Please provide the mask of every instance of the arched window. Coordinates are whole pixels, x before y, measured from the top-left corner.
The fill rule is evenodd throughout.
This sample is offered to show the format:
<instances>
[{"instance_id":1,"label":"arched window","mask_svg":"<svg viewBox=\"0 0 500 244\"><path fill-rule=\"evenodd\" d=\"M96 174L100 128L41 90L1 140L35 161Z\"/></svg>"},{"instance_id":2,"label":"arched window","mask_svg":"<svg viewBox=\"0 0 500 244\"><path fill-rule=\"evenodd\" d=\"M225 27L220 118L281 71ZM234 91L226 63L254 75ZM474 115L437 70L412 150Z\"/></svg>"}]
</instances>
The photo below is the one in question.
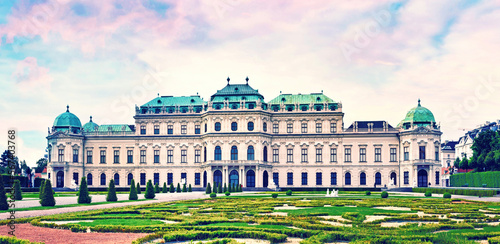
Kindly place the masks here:
<instances>
[{"instance_id":1,"label":"arched window","mask_svg":"<svg viewBox=\"0 0 500 244\"><path fill-rule=\"evenodd\" d=\"M263 151L263 161L266 162L268 161L268 153L267 146L264 146Z\"/></svg>"},{"instance_id":2,"label":"arched window","mask_svg":"<svg viewBox=\"0 0 500 244\"><path fill-rule=\"evenodd\" d=\"M102 173L100 179L100 185L105 186L106 184L106 177L105 173Z\"/></svg>"},{"instance_id":3,"label":"arched window","mask_svg":"<svg viewBox=\"0 0 500 244\"><path fill-rule=\"evenodd\" d=\"M360 185L366 185L366 175L363 171L360 175Z\"/></svg>"},{"instance_id":4,"label":"arched window","mask_svg":"<svg viewBox=\"0 0 500 244\"><path fill-rule=\"evenodd\" d=\"M119 183L120 178L118 173L115 173L114 176L114 182L115 186L118 186L120 182Z\"/></svg>"},{"instance_id":5,"label":"arched window","mask_svg":"<svg viewBox=\"0 0 500 244\"><path fill-rule=\"evenodd\" d=\"M221 148L220 146L216 146L215 148L214 155L214 160L221 160Z\"/></svg>"},{"instance_id":6,"label":"arched window","mask_svg":"<svg viewBox=\"0 0 500 244\"><path fill-rule=\"evenodd\" d=\"M263 131L266 132L267 132L267 124L265 121L263 124Z\"/></svg>"},{"instance_id":7,"label":"arched window","mask_svg":"<svg viewBox=\"0 0 500 244\"><path fill-rule=\"evenodd\" d=\"M215 131L220 131L221 129L221 123L220 122L216 122L215 125Z\"/></svg>"},{"instance_id":8,"label":"arched window","mask_svg":"<svg viewBox=\"0 0 500 244\"><path fill-rule=\"evenodd\" d=\"M250 145L247 150L247 160L254 160L254 147Z\"/></svg>"},{"instance_id":9,"label":"arched window","mask_svg":"<svg viewBox=\"0 0 500 244\"><path fill-rule=\"evenodd\" d=\"M231 149L231 160L238 160L238 150L236 146L232 146Z\"/></svg>"},{"instance_id":10,"label":"arched window","mask_svg":"<svg viewBox=\"0 0 500 244\"><path fill-rule=\"evenodd\" d=\"M239 176L237 170L233 170L230 172L229 179L230 182L229 183L233 186L235 186L239 184Z\"/></svg>"},{"instance_id":11,"label":"arched window","mask_svg":"<svg viewBox=\"0 0 500 244\"><path fill-rule=\"evenodd\" d=\"M248 126L246 127L248 127L248 131L253 131L254 129L254 123L252 122L248 122Z\"/></svg>"},{"instance_id":12,"label":"arched window","mask_svg":"<svg viewBox=\"0 0 500 244\"><path fill-rule=\"evenodd\" d=\"M127 185L131 185L131 183L133 179L133 174L131 173L129 173L127 177Z\"/></svg>"},{"instance_id":13,"label":"arched window","mask_svg":"<svg viewBox=\"0 0 500 244\"><path fill-rule=\"evenodd\" d=\"M93 177L91 173L88 173L87 176L87 183L88 185L92 185L93 183Z\"/></svg>"},{"instance_id":14,"label":"arched window","mask_svg":"<svg viewBox=\"0 0 500 244\"><path fill-rule=\"evenodd\" d=\"M345 176L345 185L351 185L351 175L350 173L346 173Z\"/></svg>"},{"instance_id":15,"label":"arched window","mask_svg":"<svg viewBox=\"0 0 500 244\"><path fill-rule=\"evenodd\" d=\"M208 161L207 160L207 150L205 146L204 148L204 162Z\"/></svg>"},{"instance_id":16,"label":"arched window","mask_svg":"<svg viewBox=\"0 0 500 244\"><path fill-rule=\"evenodd\" d=\"M237 123L238 122L232 122L231 125L231 130L233 131L237 131L237 126L238 128Z\"/></svg>"},{"instance_id":17,"label":"arched window","mask_svg":"<svg viewBox=\"0 0 500 244\"><path fill-rule=\"evenodd\" d=\"M207 132L207 124L205 124L204 127L204 131Z\"/></svg>"},{"instance_id":18,"label":"arched window","mask_svg":"<svg viewBox=\"0 0 500 244\"><path fill-rule=\"evenodd\" d=\"M381 173L379 172L378 171L375 175L375 183L376 185L380 185L382 184L381 181Z\"/></svg>"},{"instance_id":19,"label":"arched window","mask_svg":"<svg viewBox=\"0 0 500 244\"><path fill-rule=\"evenodd\" d=\"M217 187L220 185L222 185L222 172L220 170L216 170L213 175L213 178L214 186Z\"/></svg>"}]
</instances>

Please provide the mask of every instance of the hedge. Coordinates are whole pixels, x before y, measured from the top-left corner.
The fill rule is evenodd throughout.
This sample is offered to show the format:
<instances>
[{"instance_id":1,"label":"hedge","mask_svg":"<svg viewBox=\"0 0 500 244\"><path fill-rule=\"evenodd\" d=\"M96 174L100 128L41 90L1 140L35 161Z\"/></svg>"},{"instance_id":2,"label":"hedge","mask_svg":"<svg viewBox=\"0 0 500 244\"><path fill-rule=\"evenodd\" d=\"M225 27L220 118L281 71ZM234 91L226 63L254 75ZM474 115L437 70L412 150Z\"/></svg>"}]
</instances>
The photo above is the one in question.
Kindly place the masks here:
<instances>
[{"instance_id":1,"label":"hedge","mask_svg":"<svg viewBox=\"0 0 500 244\"><path fill-rule=\"evenodd\" d=\"M492 237L488 238L488 243L491 244L500 244L500 236L495 236L497 237Z\"/></svg>"},{"instance_id":2,"label":"hedge","mask_svg":"<svg viewBox=\"0 0 500 244\"><path fill-rule=\"evenodd\" d=\"M15 237L1 236L0 237L0 243L20 244L36 244L40 243L41 244L41 242L31 242L28 240L19 239Z\"/></svg>"},{"instance_id":3,"label":"hedge","mask_svg":"<svg viewBox=\"0 0 500 244\"><path fill-rule=\"evenodd\" d=\"M414 192L424 193L427 191L431 191L432 193L443 194L447 192L453 195L461 195L480 196L482 197L487 196L493 196L497 194L497 190L483 190L463 189L459 189L439 188L412 188L413 193Z\"/></svg>"},{"instance_id":4,"label":"hedge","mask_svg":"<svg viewBox=\"0 0 500 244\"><path fill-rule=\"evenodd\" d=\"M268 240L272 243L280 243L286 241L287 235L283 234L269 233L261 231L177 231L168 233L163 236L165 242L185 241L194 240L203 240L217 238L227 238L225 237L234 238L240 238L263 239Z\"/></svg>"},{"instance_id":5,"label":"hedge","mask_svg":"<svg viewBox=\"0 0 500 244\"><path fill-rule=\"evenodd\" d=\"M5 188L6 187L12 187L14 180L19 180L21 184L21 187L28 187L28 178L25 176L19 176L15 175L13 179L11 179L11 175L6 174L2 174L2 176Z\"/></svg>"},{"instance_id":6,"label":"hedge","mask_svg":"<svg viewBox=\"0 0 500 244\"><path fill-rule=\"evenodd\" d=\"M479 172L471 173L473 172L466 173L462 173L454 174L450 176L450 186L455 187L461 187L467 184L470 187L483 187L484 183L488 188L500 188L500 181L498 180L500 177L500 171L490 171L488 172Z\"/></svg>"}]
</instances>

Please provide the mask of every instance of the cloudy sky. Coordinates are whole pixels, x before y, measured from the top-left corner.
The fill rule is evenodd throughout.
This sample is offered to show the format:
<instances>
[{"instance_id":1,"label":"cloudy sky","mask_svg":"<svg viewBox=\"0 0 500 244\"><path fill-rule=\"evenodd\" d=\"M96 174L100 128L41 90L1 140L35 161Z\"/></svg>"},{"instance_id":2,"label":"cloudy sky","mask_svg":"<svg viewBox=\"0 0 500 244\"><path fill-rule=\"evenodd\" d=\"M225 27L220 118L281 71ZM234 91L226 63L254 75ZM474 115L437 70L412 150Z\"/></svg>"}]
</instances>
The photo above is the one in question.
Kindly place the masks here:
<instances>
[{"instance_id":1,"label":"cloudy sky","mask_svg":"<svg viewBox=\"0 0 500 244\"><path fill-rule=\"evenodd\" d=\"M456 139L467 130L487 121L499 120L500 94L500 1L453 0L405 1L379 1L203 0L199 1L145 0L6 0L0 6L0 151L6 150L7 130L15 127L18 131L19 157L32 165L43 155L46 144L47 128L52 126L55 117L65 111L67 103L84 125L91 115L98 124L119 123L133 124L134 104L141 105L159 95L193 95L198 93L206 100L218 89L224 88L228 75L233 83L243 83L247 75L250 85L260 91L268 101L281 93L300 93L323 92L334 100L343 102L346 128L355 120L386 120L395 127L410 108L415 107L420 97L423 106L430 109L442 126L443 139Z\"/></svg>"}]
</instances>

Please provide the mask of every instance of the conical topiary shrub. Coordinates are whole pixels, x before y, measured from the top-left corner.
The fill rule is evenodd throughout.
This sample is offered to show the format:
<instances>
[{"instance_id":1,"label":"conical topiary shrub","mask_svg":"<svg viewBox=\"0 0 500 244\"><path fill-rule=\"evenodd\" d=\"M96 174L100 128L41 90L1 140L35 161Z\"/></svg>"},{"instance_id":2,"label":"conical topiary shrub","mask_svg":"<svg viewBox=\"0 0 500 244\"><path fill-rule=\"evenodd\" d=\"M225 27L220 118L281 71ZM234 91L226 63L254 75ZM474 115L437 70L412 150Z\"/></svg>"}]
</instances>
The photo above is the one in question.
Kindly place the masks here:
<instances>
[{"instance_id":1,"label":"conical topiary shrub","mask_svg":"<svg viewBox=\"0 0 500 244\"><path fill-rule=\"evenodd\" d=\"M228 184L224 183L223 191L224 193L228 191L227 185Z\"/></svg>"},{"instance_id":2,"label":"conical topiary shrub","mask_svg":"<svg viewBox=\"0 0 500 244\"><path fill-rule=\"evenodd\" d=\"M234 184L232 183L230 183L229 186L228 191L230 192L234 192L234 186L233 188Z\"/></svg>"},{"instance_id":3,"label":"conical topiary shrub","mask_svg":"<svg viewBox=\"0 0 500 244\"><path fill-rule=\"evenodd\" d=\"M117 201L116 191L114 181L115 180L111 179L108 188L108 193L106 199L106 201L110 202L114 202Z\"/></svg>"},{"instance_id":4,"label":"conical topiary shrub","mask_svg":"<svg viewBox=\"0 0 500 244\"><path fill-rule=\"evenodd\" d=\"M52 189L51 183L50 180L46 180L44 186L42 195L42 199L40 200L40 204L43 206L55 206L56 202L55 203L54 193Z\"/></svg>"},{"instance_id":5,"label":"conical topiary shrub","mask_svg":"<svg viewBox=\"0 0 500 244\"><path fill-rule=\"evenodd\" d=\"M168 189L165 181L162 188L162 193L167 193L168 191Z\"/></svg>"},{"instance_id":6,"label":"conical topiary shrub","mask_svg":"<svg viewBox=\"0 0 500 244\"><path fill-rule=\"evenodd\" d=\"M8 210L9 208L9 206L7 202L7 198L4 186L3 178L0 174L0 210Z\"/></svg>"},{"instance_id":7,"label":"conical topiary shrub","mask_svg":"<svg viewBox=\"0 0 500 244\"><path fill-rule=\"evenodd\" d=\"M217 184L214 182L212 193L217 193Z\"/></svg>"},{"instance_id":8,"label":"conical topiary shrub","mask_svg":"<svg viewBox=\"0 0 500 244\"><path fill-rule=\"evenodd\" d=\"M175 189L173 183L170 183L169 190L170 193L174 193L175 191Z\"/></svg>"},{"instance_id":9,"label":"conical topiary shrub","mask_svg":"<svg viewBox=\"0 0 500 244\"><path fill-rule=\"evenodd\" d=\"M186 184L183 184L182 191L183 192L187 192Z\"/></svg>"},{"instance_id":10,"label":"conical topiary shrub","mask_svg":"<svg viewBox=\"0 0 500 244\"><path fill-rule=\"evenodd\" d=\"M151 180L148 180L146 187L145 196L146 199L154 199L155 195L154 189Z\"/></svg>"},{"instance_id":11,"label":"conical topiary shrub","mask_svg":"<svg viewBox=\"0 0 500 244\"><path fill-rule=\"evenodd\" d=\"M43 188L45 185L45 180L43 180L40 185L39 190L39 199L42 199L43 193Z\"/></svg>"},{"instance_id":12,"label":"conical topiary shrub","mask_svg":"<svg viewBox=\"0 0 500 244\"><path fill-rule=\"evenodd\" d=\"M192 188L190 183L188 187L188 192L192 192Z\"/></svg>"},{"instance_id":13,"label":"conical topiary shrub","mask_svg":"<svg viewBox=\"0 0 500 244\"><path fill-rule=\"evenodd\" d=\"M212 191L210 183L208 183L206 189L206 194L208 194L212 193Z\"/></svg>"},{"instance_id":14,"label":"conical topiary shrub","mask_svg":"<svg viewBox=\"0 0 500 244\"><path fill-rule=\"evenodd\" d=\"M132 178L131 183L129 196L129 200L138 200L138 195L137 190L135 186L135 182Z\"/></svg>"},{"instance_id":15,"label":"conical topiary shrub","mask_svg":"<svg viewBox=\"0 0 500 244\"><path fill-rule=\"evenodd\" d=\"M155 193L160 193L160 190L159 185L157 182L155 185Z\"/></svg>"},{"instance_id":16,"label":"conical topiary shrub","mask_svg":"<svg viewBox=\"0 0 500 244\"><path fill-rule=\"evenodd\" d=\"M16 179L14 182L14 196L15 200L22 200L23 196L22 198L22 193L20 183L20 181Z\"/></svg>"},{"instance_id":17,"label":"conical topiary shrub","mask_svg":"<svg viewBox=\"0 0 500 244\"><path fill-rule=\"evenodd\" d=\"M223 193L222 188L222 183L219 183L218 186L218 193Z\"/></svg>"},{"instance_id":18,"label":"conical topiary shrub","mask_svg":"<svg viewBox=\"0 0 500 244\"><path fill-rule=\"evenodd\" d=\"M78 200L77 200L79 204L90 203L91 203L91 198L89 195L88 187L87 184L86 177L82 177L81 182L81 184L79 188L78 196Z\"/></svg>"},{"instance_id":19,"label":"conical topiary shrub","mask_svg":"<svg viewBox=\"0 0 500 244\"><path fill-rule=\"evenodd\" d=\"M136 188L137 194L141 194L141 187L139 183L138 182Z\"/></svg>"},{"instance_id":20,"label":"conical topiary shrub","mask_svg":"<svg viewBox=\"0 0 500 244\"><path fill-rule=\"evenodd\" d=\"M178 183L176 190L177 193L180 193L181 192L180 183Z\"/></svg>"}]
</instances>

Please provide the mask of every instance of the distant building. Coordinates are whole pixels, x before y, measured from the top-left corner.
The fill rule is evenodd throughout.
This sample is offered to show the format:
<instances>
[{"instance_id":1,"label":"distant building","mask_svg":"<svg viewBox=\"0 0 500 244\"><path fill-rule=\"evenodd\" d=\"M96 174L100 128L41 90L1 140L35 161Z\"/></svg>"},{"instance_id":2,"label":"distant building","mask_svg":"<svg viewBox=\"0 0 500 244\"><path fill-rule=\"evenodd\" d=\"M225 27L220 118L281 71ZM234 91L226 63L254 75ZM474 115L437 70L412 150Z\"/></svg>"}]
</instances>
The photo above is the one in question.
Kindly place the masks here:
<instances>
[{"instance_id":1,"label":"distant building","mask_svg":"<svg viewBox=\"0 0 500 244\"><path fill-rule=\"evenodd\" d=\"M449 179L450 175L454 173L455 150L456 143L457 145L459 141L445 141L445 142L441 144L441 152L442 174L442 186L449 186Z\"/></svg>"},{"instance_id":2,"label":"distant building","mask_svg":"<svg viewBox=\"0 0 500 244\"><path fill-rule=\"evenodd\" d=\"M455 147L455 155L460 159L465 158L463 157L471 158L473 154L473 152L471 148L473 144L475 138L482 132L490 130L495 131L499 130L500 124L500 120L495 121L497 122L491 122L487 121L484 125L480 125L476 128L467 132L464 136L461 137Z\"/></svg>"}]
</instances>

